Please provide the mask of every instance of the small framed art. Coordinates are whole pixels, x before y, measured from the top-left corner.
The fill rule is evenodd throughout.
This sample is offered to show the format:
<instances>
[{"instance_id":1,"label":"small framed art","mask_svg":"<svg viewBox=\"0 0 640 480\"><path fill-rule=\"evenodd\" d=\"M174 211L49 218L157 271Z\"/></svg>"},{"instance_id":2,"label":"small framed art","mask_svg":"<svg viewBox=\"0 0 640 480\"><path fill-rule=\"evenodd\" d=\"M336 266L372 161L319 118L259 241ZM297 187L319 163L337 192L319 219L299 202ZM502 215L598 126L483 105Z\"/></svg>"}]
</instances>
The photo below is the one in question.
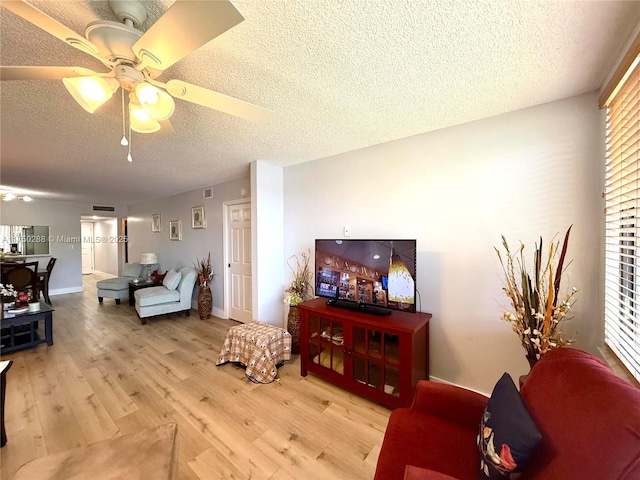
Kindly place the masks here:
<instances>
[{"instance_id":1,"label":"small framed art","mask_svg":"<svg viewBox=\"0 0 640 480\"><path fill-rule=\"evenodd\" d=\"M192 228L197 229L206 228L204 206L198 206L192 208Z\"/></svg>"},{"instance_id":2,"label":"small framed art","mask_svg":"<svg viewBox=\"0 0 640 480\"><path fill-rule=\"evenodd\" d=\"M179 220L169 221L169 236L170 240L182 240L182 222Z\"/></svg>"},{"instance_id":3,"label":"small framed art","mask_svg":"<svg viewBox=\"0 0 640 480\"><path fill-rule=\"evenodd\" d=\"M160 232L161 230L161 215L159 214L152 214L152 218L151 225L152 232Z\"/></svg>"}]
</instances>

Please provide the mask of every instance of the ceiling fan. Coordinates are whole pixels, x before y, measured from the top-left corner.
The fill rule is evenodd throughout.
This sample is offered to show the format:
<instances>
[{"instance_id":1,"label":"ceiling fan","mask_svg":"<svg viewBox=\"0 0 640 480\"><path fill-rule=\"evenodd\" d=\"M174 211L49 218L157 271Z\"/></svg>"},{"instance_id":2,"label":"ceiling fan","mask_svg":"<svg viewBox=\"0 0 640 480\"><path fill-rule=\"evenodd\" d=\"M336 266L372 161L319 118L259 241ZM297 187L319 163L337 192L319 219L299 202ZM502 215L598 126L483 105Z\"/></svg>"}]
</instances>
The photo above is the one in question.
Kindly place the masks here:
<instances>
[{"instance_id":1,"label":"ceiling fan","mask_svg":"<svg viewBox=\"0 0 640 480\"><path fill-rule=\"evenodd\" d=\"M1 6L66 43L94 57L110 69L101 74L83 67L51 66L0 66L0 79L4 81L39 79L62 80L68 91L85 110L92 113L109 99L120 88L129 92L129 128L140 133L152 133L160 130L160 123L170 117L174 110L174 97L256 122L268 121L272 111L178 79L172 79L164 83L157 80L162 72L192 52L244 20L242 15L229 0L176 0L162 16L144 33L137 29L147 20L146 8L137 0L108 0L111 10L122 23L104 20L91 22L86 28L84 38L24 0L2 0Z\"/></svg>"}]
</instances>

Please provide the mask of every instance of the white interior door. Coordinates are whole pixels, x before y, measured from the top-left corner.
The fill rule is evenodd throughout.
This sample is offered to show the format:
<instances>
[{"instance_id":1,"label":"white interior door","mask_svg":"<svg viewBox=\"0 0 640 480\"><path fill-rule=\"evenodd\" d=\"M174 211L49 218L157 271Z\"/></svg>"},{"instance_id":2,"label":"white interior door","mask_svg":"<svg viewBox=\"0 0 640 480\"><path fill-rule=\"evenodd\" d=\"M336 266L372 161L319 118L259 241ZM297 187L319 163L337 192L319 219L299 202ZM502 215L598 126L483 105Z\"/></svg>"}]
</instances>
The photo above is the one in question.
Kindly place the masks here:
<instances>
[{"instance_id":1,"label":"white interior door","mask_svg":"<svg viewBox=\"0 0 640 480\"><path fill-rule=\"evenodd\" d=\"M94 235L94 225L90 222L82 222L81 225L82 247L82 274L92 274L94 270L94 245L93 241Z\"/></svg>"},{"instance_id":2,"label":"white interior door","mask_svg":"<svg viewBox=\"0 0 640 480\"><path fill-rule=\"evenodd\" d=\"M226 291L229 304L229 318L245 323L252 321L252 288L251 265L251 203L246 203L227 206L227 230L228 274L226 278Z\"/></svg>"}]
</instances>

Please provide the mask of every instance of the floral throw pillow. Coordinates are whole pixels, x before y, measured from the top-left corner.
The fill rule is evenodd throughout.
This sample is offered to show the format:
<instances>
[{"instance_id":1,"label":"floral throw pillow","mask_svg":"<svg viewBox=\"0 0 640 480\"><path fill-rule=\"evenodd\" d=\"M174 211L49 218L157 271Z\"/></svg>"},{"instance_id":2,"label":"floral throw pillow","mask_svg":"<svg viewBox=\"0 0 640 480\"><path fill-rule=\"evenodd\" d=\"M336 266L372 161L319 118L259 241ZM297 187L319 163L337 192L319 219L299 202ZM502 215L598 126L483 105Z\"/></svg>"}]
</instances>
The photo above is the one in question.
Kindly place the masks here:
<instances>
[{"instance_id":1,"label":"floral throw pillow","mask_svg":"<svg viewBox=\"0 0 640 480\"><path fill-rule=\"evenodd\" d=\"M512 472L516 472L520 470L525 462L529 458L540 441L542 437L526 408L512 379L508 373L504 374L495 386L482 418L477 441L480 454L480 479L509 479Z\"/></svg>"}]
</instances>

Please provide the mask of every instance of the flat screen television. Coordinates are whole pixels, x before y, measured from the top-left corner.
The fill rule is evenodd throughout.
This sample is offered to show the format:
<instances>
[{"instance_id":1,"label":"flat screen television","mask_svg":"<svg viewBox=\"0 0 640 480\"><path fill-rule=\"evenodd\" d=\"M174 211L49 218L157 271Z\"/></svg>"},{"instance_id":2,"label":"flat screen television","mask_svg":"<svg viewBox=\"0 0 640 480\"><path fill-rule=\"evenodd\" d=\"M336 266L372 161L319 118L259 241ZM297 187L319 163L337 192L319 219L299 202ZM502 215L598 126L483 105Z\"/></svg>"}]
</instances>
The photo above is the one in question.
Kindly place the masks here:
<instances>
[{"instance_id":1,"label":"flat screen television","mask_svg":"<svg viewBox=\"0 0 640 480\"><path fill-rule=\"evenodd\" d=\"M371 313L386 314L391 309L416 312L416 240L383 240L371 239L367 240L345 239L316 239L315 244L315 289L316 295L330 299L328 303L347 308L356 307Z\"/></svg>"}]
</instances>

